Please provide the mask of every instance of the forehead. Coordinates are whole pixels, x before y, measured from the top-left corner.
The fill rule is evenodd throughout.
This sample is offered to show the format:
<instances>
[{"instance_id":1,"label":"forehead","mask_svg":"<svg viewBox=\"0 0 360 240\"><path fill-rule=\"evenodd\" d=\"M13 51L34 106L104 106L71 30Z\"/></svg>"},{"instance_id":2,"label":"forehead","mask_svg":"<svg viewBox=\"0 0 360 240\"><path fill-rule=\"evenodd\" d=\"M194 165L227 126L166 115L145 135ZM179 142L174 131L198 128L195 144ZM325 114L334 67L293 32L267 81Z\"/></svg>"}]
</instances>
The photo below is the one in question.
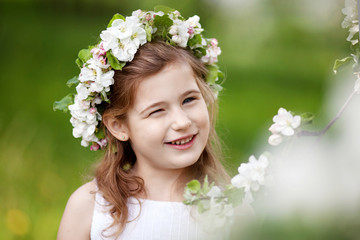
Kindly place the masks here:
<instances>
[{"instance_id":1,"label":"forehead","mask_svg":"<svg viewBox=\"0 0 360 240\"><path fill-rule=\"evenodd\" d=\"M135 93L135 97L134 106L135 108L150 104L159 101L168 101L179 96L184 93L190 90L199 90L193 71L187 63L177 62L168 65L163 68L160 72L149 77L143 79L139 84Z\"/></svg>"}]
</instances>

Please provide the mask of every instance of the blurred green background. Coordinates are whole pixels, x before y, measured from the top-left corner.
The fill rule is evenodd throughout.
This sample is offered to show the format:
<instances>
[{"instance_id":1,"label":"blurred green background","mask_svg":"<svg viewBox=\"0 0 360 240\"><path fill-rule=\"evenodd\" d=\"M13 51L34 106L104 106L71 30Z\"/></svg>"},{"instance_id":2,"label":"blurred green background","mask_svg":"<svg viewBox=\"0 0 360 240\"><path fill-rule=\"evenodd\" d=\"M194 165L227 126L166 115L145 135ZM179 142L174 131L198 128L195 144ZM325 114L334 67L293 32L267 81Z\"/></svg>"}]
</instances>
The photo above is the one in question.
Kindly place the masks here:
<instances>
[{"instance_id":1,"label":"blurred green background","mask_svg":"<svg viewBox=\"0 0 360 240\"><path fill-rule=\"evenodd\" d=\"M53 102L60 99L70 91L65 84L67 80L80 72L74 62L80 49L97 42L98 35L106 26L113 14L117 12L128 15L137 8L150 10L156 5L163 4L178 9L186 18L196 14L200 16L205 36L217 38L223 51L218 62L227 76L221 96L218 123L218 132L224 141L228 165L233 174L238 165L252 154L259 155L258 146L266 144L269 134L267 130L280 106L298 113L310 111L317 115L314 125L323 126L328 119L322 107L325 91L334 80L332 69L334 59L348 55L349 44L345 40L347 32L341 28L343 0L222 0L184 0L180 1L160 0L100 0L2 0L0 4L0 37L2 52L0 68L1 88L0 102L1 106L0 114L0 239L54 239L68 196L91 176L93 163L101 156L80 146L80 141L73 138L69 115L52 111Z\"/></svg>"}]
</instances>

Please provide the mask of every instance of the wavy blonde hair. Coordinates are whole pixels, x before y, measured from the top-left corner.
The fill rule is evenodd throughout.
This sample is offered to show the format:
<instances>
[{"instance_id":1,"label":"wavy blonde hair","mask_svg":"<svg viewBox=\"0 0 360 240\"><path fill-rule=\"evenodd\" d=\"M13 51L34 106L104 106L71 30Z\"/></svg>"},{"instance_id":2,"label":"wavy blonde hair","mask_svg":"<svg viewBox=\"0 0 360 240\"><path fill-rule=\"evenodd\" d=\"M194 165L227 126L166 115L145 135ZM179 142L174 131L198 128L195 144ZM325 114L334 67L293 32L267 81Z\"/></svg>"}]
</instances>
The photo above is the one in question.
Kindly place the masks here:
<instances>
[{"instance_id":1,"label":"wavy blonde hair","mask_svg":"<svg viewBox=\"0 0 360 240\"><path fill-rule=\"evenodd\" d=\"M111 90L110 100L111 102L104 111L103 116L111 116L122 120L126 120L126 113L134 102L134 98L137 87L143 79L159 72L169 64L177 62L183 62L189 64L193 71L196 81L208 107L210 122L210 131L207 143L197 162L189 168L191 178L203 181L207 174L209 181L213 181L219 184L228 183L229 177L221 162L223 160L221 148L219 140L215 130L215 125L217 110L217 102L211 90L205 81L207 73L207 71L203 63L190 52L184 48L172 46L161 41L156 42L150 42L140 47L133 60L129 63L120 71L116 71L114 77L115 82ZM114 220L113 224L108 228L117 227L117 231L113 235L120 235L128 221L128 211L127 204L128 198L133 197L138 198L140 194L146 194L144 188L144 181L133 173L132 168L136 161L136 156L129 142L124 142L120 141L116 138L103 126L108 143L108 147L103 158L96 168L95 178L96 178L98 189L110 204L110 213Z\"/></svg>"}]
</instances>

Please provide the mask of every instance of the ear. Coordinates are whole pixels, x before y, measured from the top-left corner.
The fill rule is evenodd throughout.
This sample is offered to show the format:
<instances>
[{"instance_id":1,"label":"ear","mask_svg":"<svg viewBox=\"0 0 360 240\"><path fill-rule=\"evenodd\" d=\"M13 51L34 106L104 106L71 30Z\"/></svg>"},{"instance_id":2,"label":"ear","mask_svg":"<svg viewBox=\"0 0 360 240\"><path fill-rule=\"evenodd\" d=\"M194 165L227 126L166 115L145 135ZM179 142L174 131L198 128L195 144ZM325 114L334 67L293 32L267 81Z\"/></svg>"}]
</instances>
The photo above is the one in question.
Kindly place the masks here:
<instances>
[{"instance_id":1,"label":"ear","mask_svg":"<svg viewBox=\"0 0 360 240\"><path fill-rule=\"evenodd\" d=\"M116 118L113 114L109 113L105 113L102 120L104 124L110 133L116 138L121 141L127 141L129 138L129 132L126 124L124 120L120 120Z\"/></svg>"}]
</instances>

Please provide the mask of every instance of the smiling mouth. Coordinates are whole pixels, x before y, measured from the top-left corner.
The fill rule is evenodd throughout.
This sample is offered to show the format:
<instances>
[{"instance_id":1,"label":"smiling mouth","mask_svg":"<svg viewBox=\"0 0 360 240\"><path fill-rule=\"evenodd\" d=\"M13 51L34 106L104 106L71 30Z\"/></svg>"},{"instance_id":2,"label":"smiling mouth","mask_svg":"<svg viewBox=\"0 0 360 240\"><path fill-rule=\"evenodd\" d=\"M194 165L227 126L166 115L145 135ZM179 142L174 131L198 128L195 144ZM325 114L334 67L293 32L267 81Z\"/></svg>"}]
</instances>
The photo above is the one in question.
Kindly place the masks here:
<instances>
[{"instance_id":1,"label":"smiling mouth","mask_svg":"<svg viewBox=\"0 0 360 240\"><path fill-rule=\"evenodd\" d=\"M196 135L192 135L192 136L179 140L176 141L166 142L166 144L177 145L185 145L191 141L192 141L195 136Z\"/></svg>"}]
</instances>

